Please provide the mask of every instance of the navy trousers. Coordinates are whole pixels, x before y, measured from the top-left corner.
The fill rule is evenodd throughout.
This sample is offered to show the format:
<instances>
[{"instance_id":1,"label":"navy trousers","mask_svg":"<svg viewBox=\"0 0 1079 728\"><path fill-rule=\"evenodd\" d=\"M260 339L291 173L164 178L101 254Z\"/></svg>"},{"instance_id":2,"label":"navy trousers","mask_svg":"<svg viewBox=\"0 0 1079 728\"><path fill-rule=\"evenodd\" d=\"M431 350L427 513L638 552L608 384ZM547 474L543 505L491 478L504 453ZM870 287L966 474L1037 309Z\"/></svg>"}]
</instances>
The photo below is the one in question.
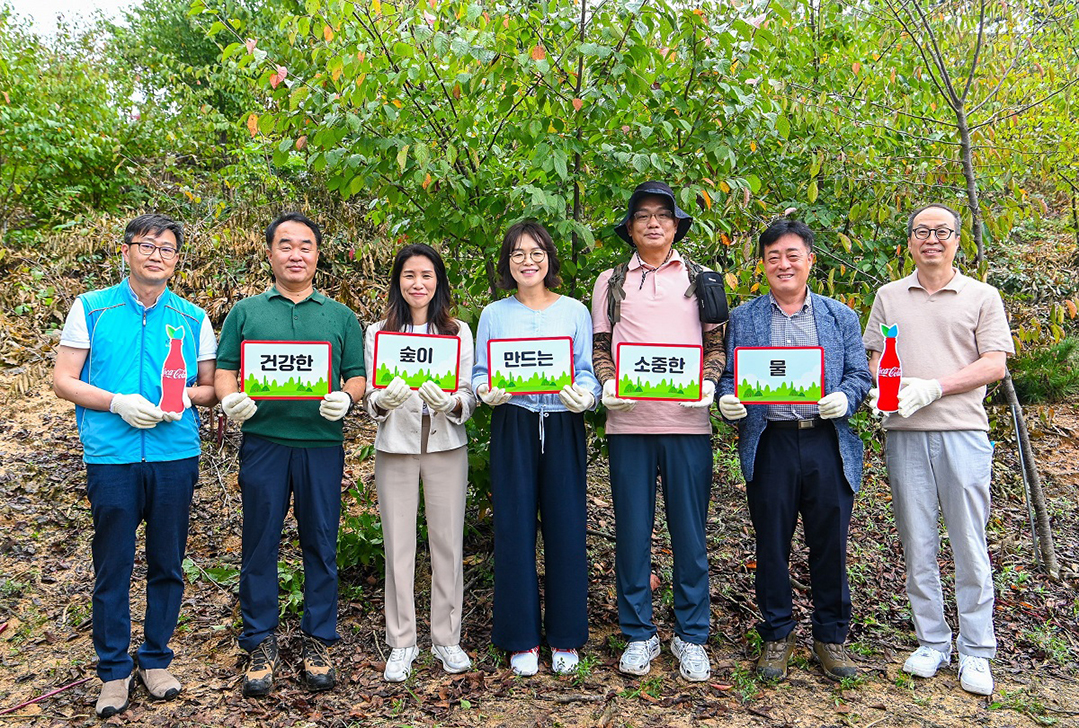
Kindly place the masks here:
<instances>
[{"instance_id":1,"label":"navy trousers","mask_svg":"<svg viewBox=\"0 0 1079 728\"><path fill-rule=\"evenodd\" d=\"M624 434L608 436L611 484L616 524L616 580L620 628L627 641L647 640L657 633L652 619L651 562L651 539L655 516L657 474L661 480L674 560L673 575L675 630L684 641L704 645L709 635L710 600L705 528L712 483L712 455L709 435L649 435Z\"/></svg>"},{"instance_id":2,"label":"navy trousers","mask_svg":"<svg viewBox=\"0 0 1079 728\"><path fill-rule=\"evenodd\" d=\"M491 467L495 538L494 565L494 598L492 643L508 651L525 651L541 644L541 617L536 559L537 511L540 515L544 549L545 583L543 623L548 644L555 648L575 649L583 646L588 639L585 487L586 483L586 445L583 415L567 412L536 413L508 403L494 409L491 430Z\"/></svg>"},{"instance_id":3,"label":"navy trousers","mask_svg":"<svg viewBox=\"0 0 1079 728\"><path fill-rule=\"evenodd\" d=\"M146 560L147 566L146 608L143 625L144 639L138 650L139 664L146 669L165 669L172 662L173 652L168 645L177 623L184 585L182 567L186 544L190 504L198 477L198 457L173 461L120 464L87 464L87 491L94 527L92 554L95 572L92 618L94 647L98 657L97 674L104 682L125 678L132 673L134 663L128 652L131 636L131 621L129 595L136 545L136 532L140 522L145 521Z\"/></svg>"},{"instance_id":4,"label":"navy trousers","mask_svg":"<svg viewBox=\"0 0 1079 728\"><path fill-rule=\"evenodd\" d=\"M761 437L755 460L754 480L746 485L748 504L756 534L757 566L755 576L756 597L763 621L757 627L762 640L771 641L783 640L794 628L789 567L791 544L799 512L802 516L804 534L809 550L809 563L814 612L812 619L814 638L822 642L842 644L846 638L851 615L851 602L846 569L846 546L854 495L845 478L834 427L827 423L822 427L801 430L767 427Z\"/></svg>"},{"instance_id":5,"label":"navy trousers","mask_svg":"<svg viewBox=\"0 0 1079 728\"><path fill-rule=\"evenodd\" d=\"M282 530L291 497L303 557L304 573L304 608L301 631L328 644L340 639L336 629L338 589L336 553L341 504L344 451L341 445L318 448L300 448L281 445L257 436L245 435L240 454L239 482L242 494L243 514L240 603L244 629L239 641L241 648L251 651L274 631L278 624L278 557Z\"/></svg>"}]
</instances>

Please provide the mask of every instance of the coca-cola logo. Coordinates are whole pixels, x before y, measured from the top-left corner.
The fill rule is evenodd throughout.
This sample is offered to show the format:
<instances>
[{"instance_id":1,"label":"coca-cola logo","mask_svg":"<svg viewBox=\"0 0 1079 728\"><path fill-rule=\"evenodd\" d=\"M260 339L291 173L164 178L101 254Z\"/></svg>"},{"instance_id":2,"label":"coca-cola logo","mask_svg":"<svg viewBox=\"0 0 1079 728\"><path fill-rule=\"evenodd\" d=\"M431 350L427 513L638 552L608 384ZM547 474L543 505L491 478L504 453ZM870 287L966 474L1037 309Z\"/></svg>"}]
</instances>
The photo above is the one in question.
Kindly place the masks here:
<instances>
[{"instance_id":1,"label":"coca-cola logo","mask_svg":"<svg viewBox=\"0 0 1079 728\"><path fill-rule=\"evenodd\" d=\"M173 379L186 379L186 370L182 369L163 369L163 377Z\"/></svg>"},{"instance_id":2,"label":"coca-cola logo","mask_svg":"<svg viewBox=\"0 0 1079 728\"><path fill-rule=\"evenodd\" d=\"M887 367L878 369L878 377L890 378L901 377L902 372L900 367Z\"/></svg>"}]
</instances>

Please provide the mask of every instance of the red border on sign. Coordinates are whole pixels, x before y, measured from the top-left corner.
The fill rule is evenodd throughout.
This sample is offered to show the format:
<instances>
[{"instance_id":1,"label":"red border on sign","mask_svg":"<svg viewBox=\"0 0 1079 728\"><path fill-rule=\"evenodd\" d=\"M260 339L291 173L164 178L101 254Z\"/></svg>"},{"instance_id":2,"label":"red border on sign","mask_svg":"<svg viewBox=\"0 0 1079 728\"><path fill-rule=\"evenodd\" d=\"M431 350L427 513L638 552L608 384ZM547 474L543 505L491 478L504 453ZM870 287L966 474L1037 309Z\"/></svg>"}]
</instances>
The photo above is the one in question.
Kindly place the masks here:
<instances>
[{"instance_id":1,"label":"red border on sign","mask_svg":"<svg viewBox=\"0 0 1079 728\"><path fill-rule=\"evenodd\" d=\"M573 348L573 341L572 337L565 336L561 337L529 337L489 339L487 343L488 381L488 389L493 389L491 363L491 343L498 342L512 341L516 342L531 341L566 341L569 345L571 386L575 381L575 364ZM556 394L560 389L558 390L549 390L522 392L511 392L514 396L521 395Z\"/></svg>"},{"instance_id":2,"label":"red border on sign","mask_svg":"<svg viewBox=\"0 0 1079 728\"><path fill-rule=\"evenodd\" d=\"M256 340L244 340L241 344L241 358L240 373L241 391L243 391L243 383L246 379L244 363L245 359L245 349L247 344L287 344L324 345L328 348L328 368L326 378L329 392L333 392L332 369L332 343L325 341L278 341ZM270 400L274 401L297 400L322 400L324 395L296 396L274 396L258 395L254 396L248 395L254 400Z\"/></svg>"},{"instance_id":3,"label":"red border on sign","mask_svg":"<svg viewBox=\"0 0 1079 728\"><path fill-rule=\"evenodd\" d=\"M822 398L824 394L824 352L823 347L817 346L768 347L735 347L733 354L734 358L733 370L734 374L735 394L737 396L739 380L738 373L738 350L744 350L818 350L820 354L820 379ZM790 404L795 405L810 405L816 402L781 400L756 401L744 403L750 405Z\"/></svg>"},{"instance_id":4,"label":"red border on sign","mask_svg":"<svg viewBox=\"0 0 1079 728\"><path fill-rule=\"evenodd\" d=\"M675 397L665 398L629 396L620 393L620 378L618 374L618 364L620 359L621 347L626 345L637 346L661 346L667 348L686 348L695 349L701 351L698 377L699 387L703 389L703 345L644 342L621 342L617 345L615 354L616 374L615 378L616 386L616 397L638 401L680 402L685 401L698 401L701 397L691 398L679 398Z\"/></svg>"},{"instance_id":5,"label":"red border on sign","mask_svg":"<svg viewBox=\"0 0 1079 728\"><path fill-rule=\"evenodd\" d=\"M442 390L448 392L456 392L460 387L460 356L461 340L459 336L452 335L428 334L409 332L398 332L379 330L375 334L372 368L373 373L371 379L372 387L376 389L384 388L388 385L377 385L378 347L379 337L383 335L419 337L424 338L432 338L455 339L457 343L456 364L455 388L451 390ZM409 387L415 391L420 387Z\"/></svg>"}]
</instances>

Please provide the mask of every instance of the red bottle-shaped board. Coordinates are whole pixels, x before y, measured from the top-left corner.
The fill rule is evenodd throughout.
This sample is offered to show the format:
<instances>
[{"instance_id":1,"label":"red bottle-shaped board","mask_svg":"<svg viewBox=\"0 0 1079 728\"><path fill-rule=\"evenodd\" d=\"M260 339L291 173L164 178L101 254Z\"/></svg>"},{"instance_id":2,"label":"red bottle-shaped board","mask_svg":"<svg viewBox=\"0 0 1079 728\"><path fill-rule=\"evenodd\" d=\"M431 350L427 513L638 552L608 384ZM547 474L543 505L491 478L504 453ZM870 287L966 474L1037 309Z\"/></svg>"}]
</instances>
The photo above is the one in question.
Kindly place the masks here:
<instances>
[{"instance_id":1,"label":"red bottle-shaped board","mask_svg":"<svg viewBox=\"0 0 1079 728\"><path fill-rule=\"evenodd\" d=\"M183 397L187 382L187 367L183 351L184 327L175 327L166 325L166 332L169 338L169 352L163 366L161 382L162 393L161 400L158 406L163 412L182 413L185 409Z\"/></svg>"},{"instance_id":2,"label":"red bottle-shaped board","mask_svg":"<svg viewBox=\"0 0 1079 728\"><path fill-rule=\"evenodd\" d=\"M882 324L881 331L885 338L885 348L878 365L877 376L877 384L879 394L877 408L882 412L895 412L898 408L898 396L902 374L902 365L897 350L897 341L898 325L889 326Z\"/></svg>"}]
</instances>

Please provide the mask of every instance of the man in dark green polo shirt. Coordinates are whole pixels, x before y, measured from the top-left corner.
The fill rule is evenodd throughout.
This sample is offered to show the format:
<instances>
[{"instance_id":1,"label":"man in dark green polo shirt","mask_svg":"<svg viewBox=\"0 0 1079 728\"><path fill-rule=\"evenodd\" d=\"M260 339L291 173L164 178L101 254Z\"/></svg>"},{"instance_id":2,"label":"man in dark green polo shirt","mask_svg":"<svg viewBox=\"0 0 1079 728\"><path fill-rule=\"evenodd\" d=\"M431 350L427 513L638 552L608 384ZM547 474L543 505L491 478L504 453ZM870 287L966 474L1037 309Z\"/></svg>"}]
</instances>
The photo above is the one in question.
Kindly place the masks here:
<instances>
[{"instance_id":1,"label":"man in dark green polo shirt","mask_svg":"<svg viewBox=\"0 0 1079 728\"><path fill-rule=\"evenodd\" d=\"M366 389L362 330L352 310L313 289L321 239L318 225L297 212L279 216L266 230L267 256L276 282L266 293L242 300L229 312L222 329L214 387L227 417L242 425L239 482L242 494L243 516L240 600L244 629L239 642L251 655L242 690L247 697L269 694L279 662L275 630L278 623L278 554L282 528L292 494L304 564L304 613L302 618L304 678L310 689L325 690L334 687L335 676L327 647L337 640L337 583L336 552L344 458L342 419ZM239 388L237 375L241 362L241 344L245 341L329 342L331 346L330 392L321 400L253 400Z\"/></svg>"}]
</instances>

